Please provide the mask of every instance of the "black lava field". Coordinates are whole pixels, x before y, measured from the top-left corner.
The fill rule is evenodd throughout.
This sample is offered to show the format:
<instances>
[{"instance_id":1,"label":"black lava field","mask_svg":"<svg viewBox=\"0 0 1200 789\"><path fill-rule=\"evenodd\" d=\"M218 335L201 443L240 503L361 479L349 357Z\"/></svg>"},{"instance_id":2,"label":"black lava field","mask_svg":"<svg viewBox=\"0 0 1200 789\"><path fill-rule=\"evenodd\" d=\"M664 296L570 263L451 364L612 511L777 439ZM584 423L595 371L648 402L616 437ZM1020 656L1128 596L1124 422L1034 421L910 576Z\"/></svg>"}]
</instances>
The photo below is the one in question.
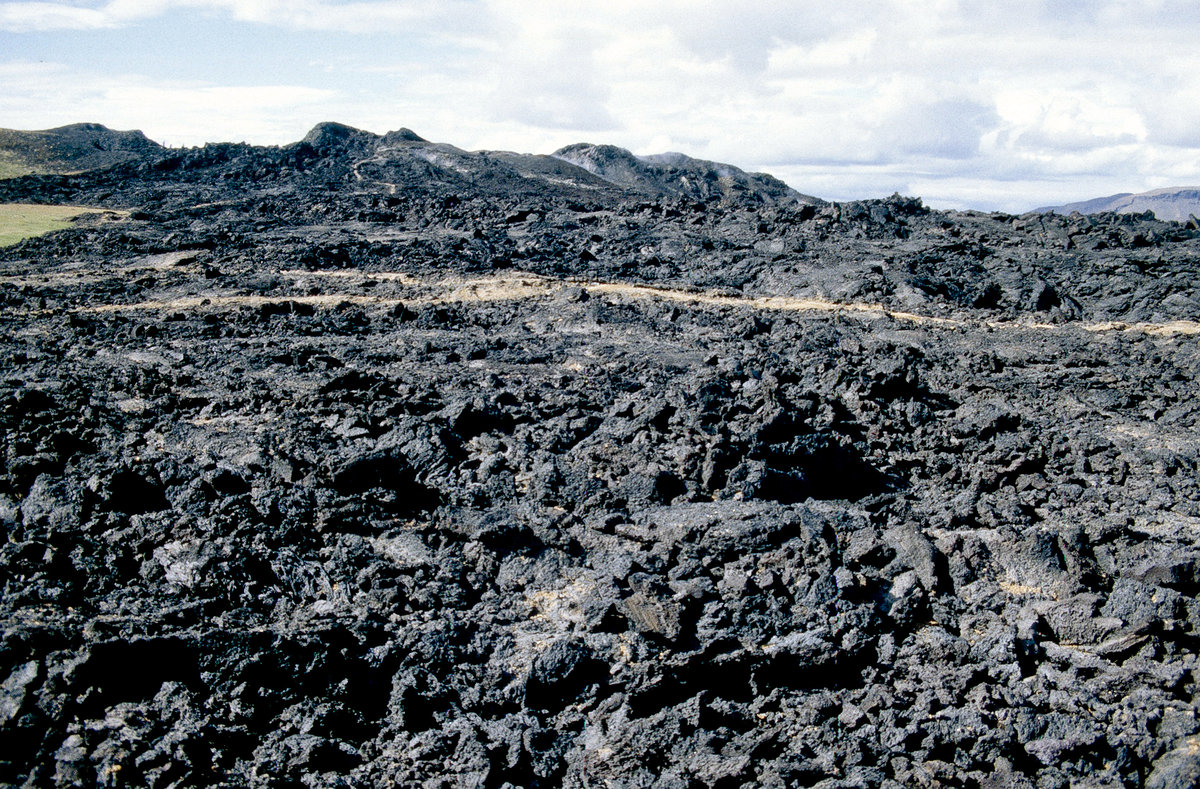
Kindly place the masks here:
<instances>
[{"instance_id":1,"label":"black lava field","mask_svg":"<svg viewBox=\"0 0 1200 789\"><path fill-rule=\"evenodd\" d=\"M825 204L765 177L676 155L638 159L606 146L571 146L556 158L462 151L400 131L381 137L326 123L294 146L143 149L101 170L0 180L0 201L102 207L70 228L0 249L0 785L38 787L1038 787L1194 787L1200 780L1200 402L1200 227L1141 216L934 212L913 198Z\"/></svg>"}]
</instances>

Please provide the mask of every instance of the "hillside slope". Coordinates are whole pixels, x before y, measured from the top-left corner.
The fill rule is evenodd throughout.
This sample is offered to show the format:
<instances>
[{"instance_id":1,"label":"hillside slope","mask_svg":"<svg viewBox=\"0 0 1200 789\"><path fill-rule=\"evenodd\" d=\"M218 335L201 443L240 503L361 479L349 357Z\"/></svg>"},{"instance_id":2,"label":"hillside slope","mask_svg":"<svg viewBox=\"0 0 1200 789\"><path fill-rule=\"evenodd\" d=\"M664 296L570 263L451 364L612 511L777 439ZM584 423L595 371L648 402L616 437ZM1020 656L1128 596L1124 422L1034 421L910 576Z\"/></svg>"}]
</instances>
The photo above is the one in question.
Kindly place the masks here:
<instances>
[{"instance_id":1,"label":"hillside slope","mask_svg":"<svg viewBox=\"0 0 1200 789\"><path fill-rule=\"evenodd\" d=\"M95 123L80 123L43 131L28 131L0 129L0 179L35 173L68 173L100 168L157 155L163 150L161 146L145 137L140 131L115 131Z\"/></svg>"},{"instance_id":2,"label":"hillside slope","mask_svg":"<svg viewBox=\"0 0 1200 789\"><path fill-rule=\"evenodd\" d=\"M799 203L817 204L823 201L798 192L771 176L759 173L747 173L730 165L692 158L680 153L669 153L647 156L636 156L627 150L615 146L581 143L561 148L551 156L572 163L611 183L664 195L680 195L701 200L714 196L740 195L772 204Z\"/></svg>"},{"instance_id":3,"label":"hillside slope","mask_svg":"<svg viewBox=\"0 0 1200 789\"><path fill-rule=\"evenodd\" d=\"M1039 213L1056 213L1066 215L1076 211L1083 214L1110 212L1122 214L1132 214L1152 211L1159 220L1185 222L1194 216L1200 216L1200 187L1171 187L1136 194L1125 193L1057 206L1035 209Z\"/></svg>"},{"instance_id":4,"label":"hillside slope","mask_svg":"<svg viewBox=\"0 0 1200 789\"><path fill-rule=\"evenodd\" d=\"M692 159L681 154L639 157L613 146L574 145L548 156L498 151L466 151L449 144L429 142L407 128L380 135L329 121L317 125L300 141L291 145L258 147L220 143L189 150L168 151L137 132L116 132L97 124L79 124L43 131L0 130L0 179L33 174L67 174L124 164L139 164L170 170L179 162L211 162L214 155L290 162L288 174L298 171L306 159L318 158L324 164L353 172L356 179L391 185L412 177L511 192L560 188L591 190L616 188L628 194L649 197L682 197L694 200L723 199L750 200L773 205L822 202L799 193L768 175L746 173L731 165ZM278 178L278 173L263 172L264 176Z\"/></svg>"}]
</instances>

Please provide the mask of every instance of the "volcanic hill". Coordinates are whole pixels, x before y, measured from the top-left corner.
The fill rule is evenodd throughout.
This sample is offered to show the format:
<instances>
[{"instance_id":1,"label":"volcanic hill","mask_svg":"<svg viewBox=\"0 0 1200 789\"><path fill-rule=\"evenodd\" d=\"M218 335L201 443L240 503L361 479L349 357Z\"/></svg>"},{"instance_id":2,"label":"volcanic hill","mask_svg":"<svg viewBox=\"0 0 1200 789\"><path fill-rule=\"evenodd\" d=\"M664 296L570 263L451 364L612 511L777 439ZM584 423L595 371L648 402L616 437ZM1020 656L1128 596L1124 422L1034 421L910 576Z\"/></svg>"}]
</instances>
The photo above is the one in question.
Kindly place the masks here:
<instances>
[{"instance_id":1,"label":"volcanic hill","mask_svg":"<svg viewBox=\"0 0 1200 789\"><path fill-rule=\"evenodd\" d=\"M162 147L144 136L140 131L115 131L98 124L80 123L43 131L22 131L0 128L0 179L34 173L79 172L152 156L162 151Z\"/></svg>"},{"instance_id":2,"label":"volcanic hill","mask_svg":"<svg viewBox=\"0 0 1200 789\"><path fill-rule=\"evenodd\" d=\"M133 142L94 163L76 148L37 155L45 172L0 180L0 203L99 208L65 229L0 248L0 529L0 784L16 786L439 787L1191 787L1200 779L1197 654L1200 643L1200 404L1200 227L1138 216L934 212L912 197L830 204L728 165L579 144L549 156L465 151L403 130L382 136L324 123L292 146L171 149ZM42 133L20 133L7 150L29 150Z\"/></svg>"}]
</instances>

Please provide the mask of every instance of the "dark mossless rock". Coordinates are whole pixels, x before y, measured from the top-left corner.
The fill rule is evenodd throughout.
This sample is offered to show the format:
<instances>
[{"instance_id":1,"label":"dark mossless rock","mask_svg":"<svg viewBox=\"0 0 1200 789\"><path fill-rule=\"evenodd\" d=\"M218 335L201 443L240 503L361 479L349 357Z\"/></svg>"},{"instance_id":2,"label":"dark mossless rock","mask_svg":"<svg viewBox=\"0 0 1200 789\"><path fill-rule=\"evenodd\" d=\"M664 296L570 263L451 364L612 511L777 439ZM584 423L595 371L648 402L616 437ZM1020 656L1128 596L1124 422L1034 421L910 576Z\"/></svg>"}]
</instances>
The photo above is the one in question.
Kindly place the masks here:
<instances>
[{"instance_id":1,"label":"dark mossless rock","mask_svg":"<svg viewBox=\"0 0 1200 789\"><path fill-rule=\"evenodd\" d=\"M1158 759L1146 781L1146 789L1175 789L1185 787L1192 787L1200 784L1200 738L1190 737L1177 747Z\"/></svg>"},{"instance_id":2,"label":"dark mossless rock","mask_svg":"<svg viewBox=\"0 0 1200 789\"><path fill-rule=\"evenodd\" d=\"M643 158L609 146L575 145L548 156L466 151L401 130L384 136L324 123L298 144L266 148L229 144L170 150L92 125L0 139L6 150L49 153L28 175L0 180L2 201L100 206L122 212L0 250L0 783L6 786L827 787L1185 787L1197 784L1200 478L1196 377L1200 369L1200 230L1143 214L1021 215L931 211L913 197L826 204L760 175L675 154Z\"/></svg>"}]
</instances>

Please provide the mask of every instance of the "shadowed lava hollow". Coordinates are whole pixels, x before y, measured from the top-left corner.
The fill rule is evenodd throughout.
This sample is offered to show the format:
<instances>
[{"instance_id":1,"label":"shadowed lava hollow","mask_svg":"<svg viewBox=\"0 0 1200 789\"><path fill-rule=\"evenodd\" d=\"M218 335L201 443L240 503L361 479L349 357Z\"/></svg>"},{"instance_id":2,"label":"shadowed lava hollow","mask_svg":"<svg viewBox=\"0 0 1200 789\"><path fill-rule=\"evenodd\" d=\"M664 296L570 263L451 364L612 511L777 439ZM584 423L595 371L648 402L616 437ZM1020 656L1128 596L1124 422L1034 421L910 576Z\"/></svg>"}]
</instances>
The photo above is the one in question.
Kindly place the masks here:
<instances>
[{"instance_id":1,"label":"shadowed lava hollow","mask_svg":"<svg viewBox=\"0 0 1200 789\"><path fill-rule=\"evenodd\" d=\"M294 146L150 150L101 170L0 180L0 200L101 206L130 212L128 221L78 226L0 251L1 579L0 784L20 786L697 787L779 786L1192 787L1200 776L1197 670L1200 577L1197 403L1200 231L1147 216L1019 216L931 211L909 198L827 205L768 179L674 155L639 160L611 147L571 146L560 158L465 152L400 131L381 137L327 123Z\"/></svg>"}]
</instances>

